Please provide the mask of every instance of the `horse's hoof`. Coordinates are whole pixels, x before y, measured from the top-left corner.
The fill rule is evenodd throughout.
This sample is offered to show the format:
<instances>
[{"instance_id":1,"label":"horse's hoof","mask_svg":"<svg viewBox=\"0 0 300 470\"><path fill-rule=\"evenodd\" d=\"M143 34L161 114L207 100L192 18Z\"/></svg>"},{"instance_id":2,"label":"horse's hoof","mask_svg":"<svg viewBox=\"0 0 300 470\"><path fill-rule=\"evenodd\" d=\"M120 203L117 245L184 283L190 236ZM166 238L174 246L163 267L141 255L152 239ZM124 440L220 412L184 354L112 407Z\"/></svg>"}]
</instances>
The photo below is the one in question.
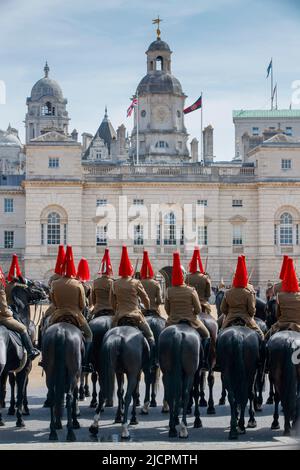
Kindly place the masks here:
<instances>
[{"instance_id":1,"label":"horse's hoof","mask_svg":"<svg viewBox=\"0 0 300 470\"><path fill-rule=\"evenodd\" d=\"M262 405L260 404L258 404L254 406L255 413L256 412L262 412Z\"/></svg>"},{"instance_id":2,"label":"horse's hoof","mask_svg":"<svg viewBox=\"0 0 300 470\"><path fill-rule=\"evenodd\" d=\"M200 400L199 405L201 407L207 407L208 405L207 401L203 398L203 399Z\"/></svg>"},{"instance_id":3,"label":"horse's hoof","mask_svg":"<svg viewBox=\"0 0 300 470\"><path fill-rule=\"evenodd\" d=\"M274 403L274 402L273 398L269 397L266 402L266 404L271 405L275 404Z\"/></svg>"},{"instance_id":4,"label":"horse's hoof","mask_svg":"<svg viewBox=\"0 0 300 470\"><path fill-rule=\"evenodd\" d=\"M25 427L25 424L23 420L18 420L16 423L16 427L20 428Z\"/></svg>"},{"instance_id":5,"label":"horse's hoof","mask_svg":"<svg viewBox=\"0 0 300 470\"><path fill-rule=\"evenodd\" d=\"M149 411L145 409L144 410L144 406L140 411L140 414L143 415L149 415Z\"/></svg>"},{"instance_id":6,"label":"horse's hoof","mask_svg":"<svg viewBox=\"0 0 300 470\"><path fill-rule=\"evenodd\" d=\"M78 417L80 416L80 410L78 406L76 409L75 416Z\"/></svg>"},{"instance_id":7,"label":"horse's hoof","mask_svg":"<svg viewBox=\"0 0 300 470\"><path fill-rule=\"evenodd\" d=\"M178 436L177 430L175 429L173 430L169 430L169 438L177 438Z\"/></svg>"},{"instance_id":8,"label":"horse's hoof","mask_svg":"<svg viewBox=\"0 0 300 470\"><path fill-rule=\"evenodd\" d=\"M251 422L249 419L247 426L247 428L248 428L252 429L257 427L257 423L255 419L254 418Z\"/></svg>"},{"instance_id":9,"label":"horse's hoof","mask_svg":"<svg viewBox=\"0 0 300 470\"><path fill-rule=\"evenodd\" d=\"M240 434L241 435L246 433L246 430L244 426L242 427L238 426L238 434Z\"/></svg>"},{"instance_id":10,"label":"horse's hoof","mask_svg":"<svg viewBox=\"0 0 300 470\"><path fill-rule=\"evenodd\" d=\"M194 428L198 429L201 428L202 428L202 422L200 418L195 418L194 424Z\"/></svg>"},{"instance_id":11,"label":"horse's hoof","mask_svg":"<svg viewBox=\"0 0 300 470\"><path fill-rule=\"evenodd\" d=\"M91 408L96 408L98 404L97 401L94 401L92 400L89 406Z\"/></svg>"},{"instance_id":12,"label":"horse's hoof","mask_svg":"<svg viewBox=\"0 0 300 470\"><path fill-rule=\"evenodd\" d=\"M279 422L275 421L273 421L271 426L271 430L276 430L280 429L280 425Z\"/></svg>"},{"instance_id":13,"label":"horse's hoof","mask_svg":"<svg viewBox=\"0 0 300 470\"><path fill-rule=\"evenodd\" d=\"M51 405L49 400L47 399L46 399L43 405L44 408L50 408Z\"/></svg>"},{"instance_id":14,"label":"horse's hoof","mask_svg":"<svg viewBox=\"0 0 300 470\"><path fill-rule=\"evenodd\" d=\"M137 419L135 418L136 419L131 419L130 421L130 425L138 425L139 423Z\"/></svg>"},{"instance_id":15,"label":"horse's hoof","mask_svg":"<svg viewBox=\"0 0 300 470\"><path fill-rule=\"evenodd\" d=\"M183 435L179 434L179 438L182 439L188 439L189 435L187 434L188 435Z\"/></svg>"},{"instance_id":16,"label":"horse's hoof","mask_svg":"<svg viewBox=\"0 0 300 470\"><path fill-rule=\"evenodd\" d=\"M153 408L157 407L157 403L156 400L151 400L150 405L150 407L155 407Z\"/></svg>"},{"instance_id":17,"label":"horse's hoof","mask_svg":"<svg viewBox=\"0 0 300 470\"><path fill-rule=\"evenodd\" d=\"M86 398L87 398L91 396L88 386L86 389L85 387L84 394Z\"/></svg>"},{"instance_id":18,"label":"horse's hoof","mask_svg":"<svg viewBox=\"0 0 300 470\"><path fill-rule=\"evenodd\" d=\"M124 441L125 440L130 440L130 434L128 435L121 435L121 439Z\"/></svg>"},{"instance_id":19,"label":"horse's hoof","mask_svg":"<svg viewBox=\"0 0 300 470\"><path fill-rule=\"evenodd\" d=\"M176 417L175 420L175 426L179 425L180 424L179 417Z\"/></svg>"},{"instance_id":20,"label":"horse's hoof","mask_svg":"<svg viewBox=\"0 0 300 470\"><path fill-rule=\"evenodd\" d=\"M141 406L141 403L139 397L136 401L136 405L137 407ZM113 406L113 405L112 404L112 406Z\"/></svg>"},{"instance_id":21,"label":"horse's hoof","mask_svg":"<svg viewBox=\"0 0 300 470\"><path fill-rule=\"evenodd\" d=\"M74 432L72 431L74 430L68 430L67 437L66 436L66 441L70 442L74 442L76 441L76 437Z\"/></svg>"},{"instance_id":22,"label":"horse's hoof","mask_svg":"<svg viewBox=\"0 0 300 470\"><path fill-rule=\"evenodd\" d=\"M283 435L284 436L290 436L291 434L291 430L289 429L285 429Z\"/></svg>"},{"instance_id":23,"label":"horse's hoof","mask_svg":"<svg viewBox=\"0 0 300 470\"><path fill-rule=\"evenodd\" d=\"M105 404L105 407L109 408L115 406L113 404L113 400L107 400ZM138 404L137 406L139 406Z\"/></svg>"},{"instance_id":24,"label":"horse's hoof","mask_svg":"<svg viewBox=\"0 0 300 470\"><path fill-rule=\"evenodd\" d=\"M161 413L166 414L167 414L169 413L169 409L163 407L161 411Z\"/></svg>"},{"instance_id":25,"label":"horse's hoof","mask_svg":"<svg viewBox=\"0 0 300 470\"><path fill-rule=\"evenodd\" d=\"M228 439L231 440L237 440L238 438L238 432L236 431L231 431L230 430Z\"/></svg>"},{"instance_id":26,"label":"horse's hoof","mask_svg":"<svg viewBox=\"0 0 300 470\"><path fill-rule=\"evenodd\" d=\"M55 424L55 429L57 430L61 430L63 427L61 421L56 421Z\"/></svg>"},{"instance_id":27,"label":"horse's hoof","mask_svg":"<svg viewBox=\"0 0 300 470\"><path fill-rule=\"evenodd\" d=\"M122 417L116 416L118 417L115 417L114 423L117 424L121 424L122 422Z\"/></svg>"},{"instance_id":28,"label":"horse's hoof","mask_svg":"<svg viewBox=\"0 0 300 470\"><path fill-rule=\"evenodd\" d=\"M28 407L26 406L24 407L23 408L22 415L27 416L31 415L30 414L30 411Z\"/></svg>"},{"instance_id":29,"label":"horse's hoof","mask_svg":"<svg viewBox=\"0 0 300 470\"><path fill-rule=\"evenodd\" d=\"M52 441L58 441L58 437L56 431L51 431L49 435L49 440Z\"/></svg>"},{"instance_id":30,"label":"horse's hoof","mask_svg":"<svg viewBox=\"0 0 300 470\"><path fill-rule=\"evenodd\" d=\"M15 414L15 408L10 407L8 410L8 413L7 414L11 416L14 416Z\"/></svg>"},{"instance_id":31,"label":"horse's hoof","mask_svg":"<svg viewBox=\"0 0 300 470\"><path fill-rule=\"evenodd\" d=\"M226 401L226 399L224 398L220 398L219 402L219 406L221 406L225 405Z\"/></svg>"},{"instance_id":32,"label":"horse's hoof","mask_svg":"<svg viewBox=\"0 0 300 470\"><path fill-rule=\"evenodd\" d=\"M210 415L215 415L216 413L215 407L213 406L209 407L207 409L207 414Z\"/></svg>"},{"instance_id":33,"label":"horse's hoof","mask_svg":"<svg viewBox=\"0 0 300 470\"><path fill-rule=\"evenodd\" d=\"M86 399L84 394L80 394L78 399L80 400L78 401L85 401L85 399Z\"/></svg>"},{"instance_id":34,"label":"horse's hoof","mask_svg":"<svg viewBox=\"0 0 300 470\"><path fill-rule=\"evenodd\" d=\"M1 418L0 423L0 427L1 427L5 426L5 423Z\"/></svg>"},{"instance_id":35,"label":"horse's hoof","mask_svg":"<svg viewBox=\"0 0 300 470\"><path fill-rule=\"evenodd\" d=\"M80 424L78 420L73 420L73 421L72 425L73 429L80 429Z\"/></svg>"},{"instance_id":36,"label":"horse's hoof","mask_svg":"<svg viewBox=\"0 0 300 470\"><path fill-rule=\"evenodd\" d=\"M91 433L94 437L95 436L98 434L99 429L97 425L91 425L89 428L90 435Z\"/></svg>"}]
</instances>

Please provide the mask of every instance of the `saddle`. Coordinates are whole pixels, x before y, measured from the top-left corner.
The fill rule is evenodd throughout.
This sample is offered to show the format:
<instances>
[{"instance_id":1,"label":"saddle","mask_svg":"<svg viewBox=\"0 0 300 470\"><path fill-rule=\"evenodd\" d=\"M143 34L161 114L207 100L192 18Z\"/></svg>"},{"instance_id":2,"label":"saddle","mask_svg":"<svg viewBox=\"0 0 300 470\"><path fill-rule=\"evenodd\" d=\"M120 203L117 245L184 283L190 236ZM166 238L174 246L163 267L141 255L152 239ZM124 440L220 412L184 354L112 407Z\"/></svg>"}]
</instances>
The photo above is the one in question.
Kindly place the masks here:
<instances>
[{"instance_id":1,"label":"saddle","mask_svg":"<svg viewBox=\"0 0 300 470\"><path fill-rule=\"evenodd\" d=\"M245 320L244 320L241 318L237 318L231 321L233 322L230 322L230 325L227 326L247 326Z\"/></svg>"},{"instance_id":2,"label":"saddle","mask_svg":"<svg viewBox=\"0 0 300 470\"><path fill-rule=\"evenodd\" d=\"M131 326L139 329L138 321L134 318L125 316L126 317L123 317L117 322L117 326Z\"/></svg>"},{"instance_id":3,"label":"saddle","mask_svg":"<svg viewBox=\"0 0 300 470\"><path fill-rule=\"evenodd\" d=\"M25 355L27 359L27 356L24 349L20 335L16 332L8 329L10 341L9 344L9 348L15 349L14 350L20 362L20 368L21 367L25 358Z\"/></svg>"},{"instance_id":4,"label":"saddle","mask_svg":"<svg viewBox=\"0 0 300 470\"><path fill-rule=\"evenodd\" d=\"M112 310L106 309L102 309L104 310L100 310L95 313L93 318L97 318L101 316L112 316L114 315L114 311Z\"/></svg>"},{"instance_id":5,"label":"saddle","mask_svg":"<svg viewBox=\"0 0 300 470\"><path fill-rule=\"evenodd\" d=\"M144 317L145 316L154 316L158 317L159 315L156 310L146 309L147 310L143 310Z\"/></svg>"},{"instance_id":6,"label":"saddle","mask_svg":"<svg viewBox=\"0 0 300 470\"><path fill-rule=\"evenodd\" d=\"M80 329L81 329L81 325L80 322L74 315L65 313L67 314L64 314L59 317L60 318L54 319L54 321L50 323L52 324L60 323L62 322L69 323Z\"/></svg>"}]
</instances>

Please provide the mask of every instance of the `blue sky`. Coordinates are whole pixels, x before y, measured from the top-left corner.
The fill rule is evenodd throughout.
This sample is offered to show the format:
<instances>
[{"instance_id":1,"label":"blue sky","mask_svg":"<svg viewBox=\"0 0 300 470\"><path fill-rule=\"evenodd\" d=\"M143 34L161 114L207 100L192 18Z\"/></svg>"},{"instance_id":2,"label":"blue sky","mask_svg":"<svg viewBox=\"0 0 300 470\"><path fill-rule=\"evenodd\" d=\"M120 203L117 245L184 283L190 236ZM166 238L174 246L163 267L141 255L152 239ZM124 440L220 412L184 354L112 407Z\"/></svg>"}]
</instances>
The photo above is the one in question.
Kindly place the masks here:
<instances>
[{"instance_id":1,"label":"blue sky","mask_svg":"<svg viewBox=\"0 0 300 470\"><path fill-rule=\"evenodd\" d=\"M291 83L300 78L300 26L300 6L298 0L168 0L159 1L133 0L0 0L0 80L5 80L7 91L6 105L0 105L0 128L6 128L8 123L19 129L22 139L24 134L25 101L34 83L43 76L43 69L46 58L50 67L50 76L59 82L68 101L68 110L71 118L70 129L77 128L80 134L85 131L95 133L104 113L104 108L107 103L110 118L115 128L122 123L131 131L132 119L126 117L126 110L129 104L129 98L146 71L146 59L145 52L150 42L155 39L155 32L151 20L159 14L163 20L161 25L162 39L166 40L173 51L172 60L173 74L179 79L188 98L186 104L191 104L204 91L204 124L211 123L215 129L215 154L218 160L233 158L234 138L232 119L232 109L269 108L270 83L266 79L266 70L269 60L273 57L275 79L278 83L279 108L288 108L291 100ZM191 137L200 137L200 111L186 116L186 125Z\"/></svg>"}]
</instances>

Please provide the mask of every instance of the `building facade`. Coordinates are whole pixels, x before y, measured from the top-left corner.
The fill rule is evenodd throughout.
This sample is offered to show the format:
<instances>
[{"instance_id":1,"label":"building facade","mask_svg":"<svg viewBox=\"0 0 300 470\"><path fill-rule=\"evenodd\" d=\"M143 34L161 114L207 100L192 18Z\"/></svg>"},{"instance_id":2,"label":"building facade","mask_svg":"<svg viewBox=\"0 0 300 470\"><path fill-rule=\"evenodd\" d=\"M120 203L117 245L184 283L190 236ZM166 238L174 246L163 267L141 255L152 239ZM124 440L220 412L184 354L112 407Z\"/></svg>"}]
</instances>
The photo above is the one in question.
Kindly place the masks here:
<instances>
[{"instance_id":1,"label":"building facade","mask_svg":"<svg viewBox=\"0 0 300 470\"><path fill-rule=\"evenodd\" d=\"M115 131L106 111L95 135L84 133L79 143L76 128L69 134L69 119L66 100L58 83L51 78L48 63L44 70L44 77L35 84L27 101L26 128L26 147L20 142L17 131L9 126L6 132L0 130L0 263L7 271L13 251L19 254L27 277L46 280L53 272L58 243L72 244L76 261L85 256L89 261L92 275L96 276L105 247L110 246L113 265L116 273L123 242L128 245L133 262L141 261L143 249L147 249L156 271L172 264L172 252L180 250L183 267L187 268L194 245L200 245L203 259L215 285L222 277L227 284L231 283L238 253L246 255L253 285L263 288L269 279L277 280L283 253L287 253L295 258L297 265L300 257L299 229L300 221L300 110L248 111L233 111L233 119L236 131L236 151L231 162L217 162L213 154L213 128L210 124L203 132L204 154L200 162L197 139L192 139L188 150L188 135L184 120L185 95L178 79L172 75L171 51L167 43L158 38L147 49L147 73L137 86L138 105L134 110L134 127L129 138L123 124Z\"/></svg>"}]
</instances>

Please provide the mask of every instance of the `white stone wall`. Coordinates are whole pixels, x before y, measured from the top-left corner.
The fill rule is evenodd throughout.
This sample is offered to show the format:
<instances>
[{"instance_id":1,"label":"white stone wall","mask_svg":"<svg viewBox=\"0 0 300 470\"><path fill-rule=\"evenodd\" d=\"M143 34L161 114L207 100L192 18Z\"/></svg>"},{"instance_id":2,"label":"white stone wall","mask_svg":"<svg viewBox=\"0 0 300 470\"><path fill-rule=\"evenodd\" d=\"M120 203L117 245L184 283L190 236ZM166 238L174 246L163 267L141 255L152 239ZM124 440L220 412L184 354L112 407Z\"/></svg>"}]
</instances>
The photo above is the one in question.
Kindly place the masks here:
<instances>
[{"instance_id":1,"label":"white stone wall","mask_svg":"<svg viewBox=\"0 0 300 470\"><path fill-rule=\"evenodd\" d=\"M289 179L297 177L300 173L300 148L289 148L260 147L251 151L248 160L249 162L253 162L257 168L256 173L259 178L271 178ZM291 159L291 169L281 169L281 163L283 159Z\"/></svg>"}]
</instances>

